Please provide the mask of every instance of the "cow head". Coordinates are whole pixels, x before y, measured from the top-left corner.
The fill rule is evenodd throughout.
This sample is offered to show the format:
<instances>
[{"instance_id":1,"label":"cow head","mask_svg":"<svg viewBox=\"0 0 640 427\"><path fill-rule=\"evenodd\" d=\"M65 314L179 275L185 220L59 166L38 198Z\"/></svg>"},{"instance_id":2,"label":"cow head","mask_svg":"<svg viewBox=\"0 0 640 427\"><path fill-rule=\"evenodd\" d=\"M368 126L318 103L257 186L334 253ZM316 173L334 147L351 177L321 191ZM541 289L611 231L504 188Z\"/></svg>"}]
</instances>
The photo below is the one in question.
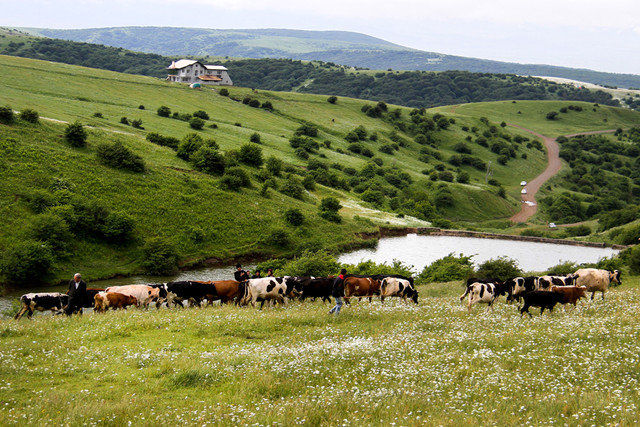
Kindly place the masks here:
<instances>
[{"instance_id":1,"label":"cow head","mask_svg":"<svg viewBox=\"0 0 640 427\"><path fill-rule=\"evenodd\" d=\"M302 282L296 277L286 276L284 277L286 288L286 292L287 296L292 298L294 297L298 297L302 295L303 289Z\"/></svg>"},{"instance_id":2,"label":"cow head","mask_svg":"<svg viewBox=\"0 0 640 427\"><path fill-rule=\"evenodd\" d=\"M409 295L408 295L411 299L417 306L418 302L418 292L415 288L411 287L410 289L409 287Z\"/></svg>"},{"instance_id":3,"label":"cow head","mask_svg":"<svg viewBox=\"0 0 640 427\"><path fill-rule=\"evenodd\" d=\"M504 286L508 292L507 301L510 301L514 299L514 297L525 291L524 284L524 279L521 277L516 277L508 280L504 282Z\"/></svg>"},{"instance_id":4,"label":"cow head","mask_svg":"<svg viewBox=\"0 0 640 427\"><path fill-rule=\"evenodd\" d=\"M621 285L621 274L619 270L614 270L612 273L610 270L609 275L610 283L616 283L617 285Z\"/></svg>"}]
</instances>

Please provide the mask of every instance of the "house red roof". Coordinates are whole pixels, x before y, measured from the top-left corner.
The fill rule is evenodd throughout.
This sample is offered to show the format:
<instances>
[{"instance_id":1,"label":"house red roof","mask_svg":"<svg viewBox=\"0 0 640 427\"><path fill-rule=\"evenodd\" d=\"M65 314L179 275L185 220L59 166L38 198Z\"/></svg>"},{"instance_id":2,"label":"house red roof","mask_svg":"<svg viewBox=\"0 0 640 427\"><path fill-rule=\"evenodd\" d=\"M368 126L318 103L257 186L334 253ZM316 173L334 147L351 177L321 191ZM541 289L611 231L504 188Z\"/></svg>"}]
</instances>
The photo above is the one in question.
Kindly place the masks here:
<instances>
[{"instance_id":1,"label":"house red roof","mask_svg":"<svg viewBox=\"0 0 640 427\"><path fill-rule=\"evenodd\" d=\"M223 80L220 77L212 75L201 75L197 77L199 78L198 79L205 81L214 81L218 82Z\"/></svg>"}]
</instances>

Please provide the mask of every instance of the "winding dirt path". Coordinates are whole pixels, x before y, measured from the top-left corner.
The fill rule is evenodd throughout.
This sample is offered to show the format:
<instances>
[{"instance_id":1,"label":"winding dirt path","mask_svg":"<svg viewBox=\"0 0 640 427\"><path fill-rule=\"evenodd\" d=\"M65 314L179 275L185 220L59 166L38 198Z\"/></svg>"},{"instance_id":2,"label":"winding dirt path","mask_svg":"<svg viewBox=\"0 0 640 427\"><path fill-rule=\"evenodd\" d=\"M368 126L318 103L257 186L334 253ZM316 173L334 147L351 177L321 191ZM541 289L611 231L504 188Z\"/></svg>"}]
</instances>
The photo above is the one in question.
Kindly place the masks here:
<instances>
[{"instance_id":1,"label":"winding dirt path","mask_svg":"<svg viewBox=\"0 0 640 427\"><path fill-rule=\"evenodd\" d=\"M547 150L547 157L548 163L546 169L539 175L526 184L527 194L521 194L522 205L521 210L511 217L510 220L515 223L521 223L525 222L534 215L537 211L538 206L535 197L538 191L542 186L545 183L559 172L562 166L561 160L559 156L559 146L555 139L542 135L531 130L515 124L508 125L525 131L541 139ZM602 130L600 131L595 131L564 135L568 138L581 135L589 135L611 133L616 130ZM527 201L535 203L533 206L526 204Z\"/></svg>"}]
</instances>

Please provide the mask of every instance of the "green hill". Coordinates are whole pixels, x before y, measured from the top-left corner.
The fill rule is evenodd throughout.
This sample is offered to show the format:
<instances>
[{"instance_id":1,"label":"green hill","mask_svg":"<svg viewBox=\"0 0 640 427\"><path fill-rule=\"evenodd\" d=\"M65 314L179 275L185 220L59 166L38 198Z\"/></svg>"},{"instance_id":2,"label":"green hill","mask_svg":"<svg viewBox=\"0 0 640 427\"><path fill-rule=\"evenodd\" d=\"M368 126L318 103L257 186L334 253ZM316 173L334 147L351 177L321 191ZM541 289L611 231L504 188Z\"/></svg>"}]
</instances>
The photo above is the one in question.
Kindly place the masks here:
<instances>
[{"instance_id":1,"label":"green hill","mask_svg":"<svg viewBox=\"0 0 640 427\"><path fill-rule=\"evenodd\" d=\"M494 103L482 104L471 114L463 114L465 106L452 113L444 109L424 111L340 97L333 105L322 95L261 91L231 86L227 97L217 87L197 90L153 78L0 55L0 105L10 105L14 110L35 109L42 117L36 125L22 119L0 126L1 209L0 248L6 263L40 242L52 250L49 280L57 280L80 268L90 279L142 271L144 260L143 248L157 236L176 249L182 266L210 259L228 261L238 257L284 255L322 248L333 250L366 243L358 236L382 225L435 225L483 227L509 217L519 206L519 181L537 175L545 166L545 155L540 143L522 131L499 125L503 118ZM149 142L149 132L180 140L194 132L202 137L201 161L180 159L172 148ZM579 129L605 114L611 126L629 126L639 115L631 111L602 106L594 113L585 107L580 120L566 128ZM102 153L117 141L143 160L145 172L132 172L108 166ZM83 122L89 131L87 148L73 148L63 138L66 122ZM318 215L321 198L334 195L346 206L339 211L342 223L334 223ZM271 163L283 162L281 174L271 168L250 166L256 146ZM210 115L202 130L194 131L186 120L198 109ZM286 222L284 212L295 207L305 216L299 227ZM236 170L244 171L251 181L250 187L238 188ZM219 175L207 167L221 158L229 173ZM532 114L539 102L518 100L518 108ZM166 105L178 118L160 117L155 111ZM490 161L494 182L485 182L485 170ZM120 165L126 156L119 152L108 158ZM123 123L141 119L141 129ZM555 102L552 108L573 103Z\"/></svg>"},{"instance_id":2,"label":"green hill","mask_svg":"<svg viewBox=\"0 0 640 427\"><path fill-rule=\"evenodd\" d=\"M108 28L74 29L27 29L32 33L48 37L101 44L139 51L172 56L181 55L263 58L285 58L321 61L372 69L417 70L439 71L456 70L489 73L503 73L560 77L593 83L625 87L640 87L640 75L619 74L547 65L511 63L449 55L412 49L359 33L340 31L312 31L277 29L214 29L167 27L113 27Z\"/></svg>"}]
</instances>

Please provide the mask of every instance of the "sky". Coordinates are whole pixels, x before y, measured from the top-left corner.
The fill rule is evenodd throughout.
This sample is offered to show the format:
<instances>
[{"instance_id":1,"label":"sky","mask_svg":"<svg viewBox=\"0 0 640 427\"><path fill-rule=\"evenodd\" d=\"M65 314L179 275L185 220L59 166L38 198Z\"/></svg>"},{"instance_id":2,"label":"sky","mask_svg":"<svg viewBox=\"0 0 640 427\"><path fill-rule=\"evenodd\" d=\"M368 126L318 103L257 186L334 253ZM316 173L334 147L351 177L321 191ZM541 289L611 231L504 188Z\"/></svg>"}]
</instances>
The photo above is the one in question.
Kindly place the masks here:
<instances>
[{"instance_id":1,"label":"sky","mask_svg":"<svg viewBox=\"0 0 640 427\"><path fill-rule=\"evenodd\" d=\"M108 0L0 0L0 26L60 28L82 28L120 26L164 26L218 28L281 28L315 30L341 30L361 32L412 48L449 54L524 63L540 63L593 69L603 71L640 74L640 0L325 0Z\"/></svg>"}]
</instances>

